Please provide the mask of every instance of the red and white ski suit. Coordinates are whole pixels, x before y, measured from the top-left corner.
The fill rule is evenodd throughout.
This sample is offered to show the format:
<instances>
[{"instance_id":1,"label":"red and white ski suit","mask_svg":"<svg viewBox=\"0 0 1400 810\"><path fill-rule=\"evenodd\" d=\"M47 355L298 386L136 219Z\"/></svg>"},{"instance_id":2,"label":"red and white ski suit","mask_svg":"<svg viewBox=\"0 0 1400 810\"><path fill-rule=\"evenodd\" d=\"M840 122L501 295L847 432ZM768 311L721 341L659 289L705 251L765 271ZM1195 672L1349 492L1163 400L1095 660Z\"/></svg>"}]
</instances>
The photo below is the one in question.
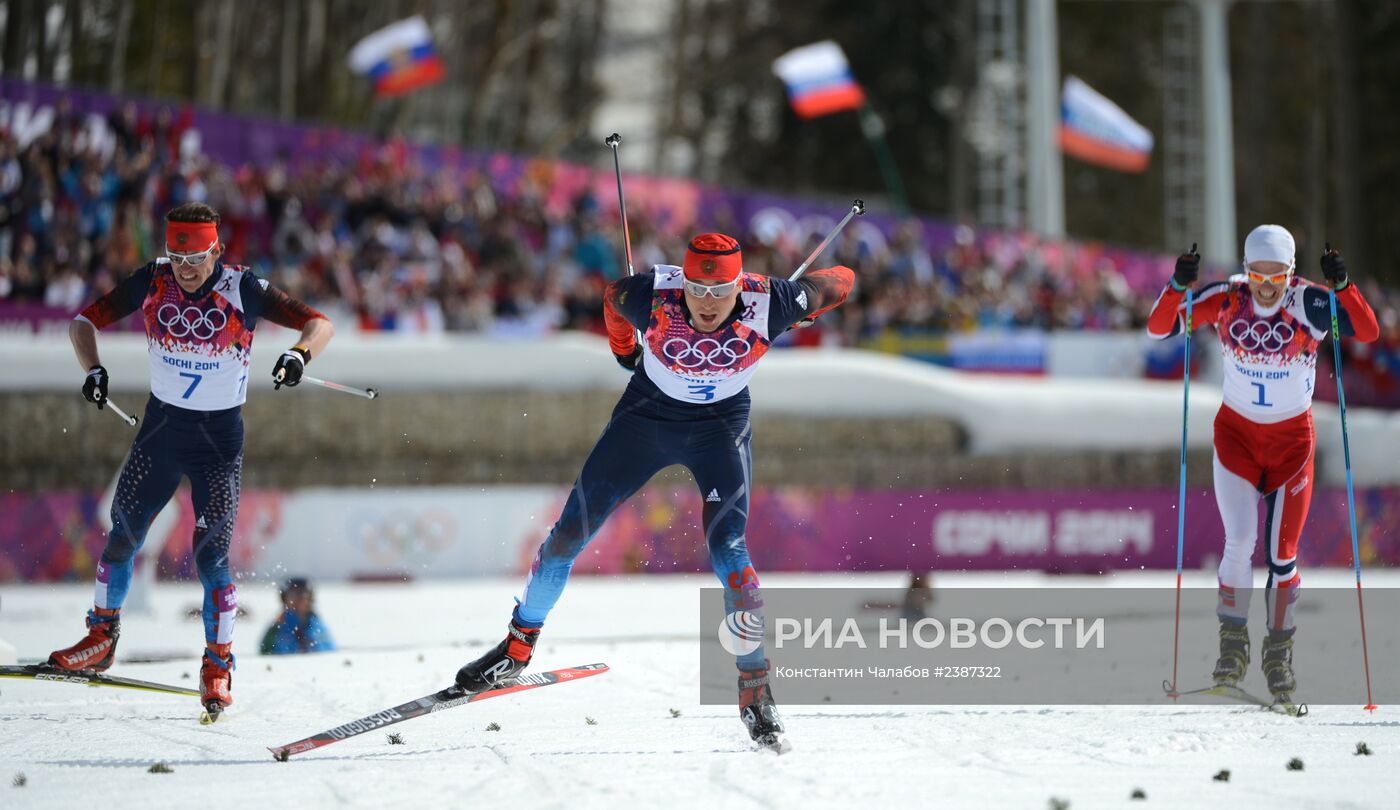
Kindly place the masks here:
<instances>
[{"instance_id":1,"label":"red and white ski suit","mask_svg":"<svg viewBox=\"0 0 1400 810\"><path fill-rule=\"evenodd\" d=\"M1208 285L1194 292L1191 327L1213 326L1219 335L1224 361L1224 402L1214 422L1214 488L1225 531L1225 546L1218 570L1221 618L1242 623L1247 618L1252 581L1251 560L1258 534L1258 501L1265 501L1265 543L1268 567L1269 629L1283 631L1292 630L1292 610L1300 582L1296 562L1298 542L1308 512L1313 484L1315 436L1311 407L1319 343L1332 331L1328 288L1293 276L1275 306L1266 309L1256 304L1243 275ZM1353 283L1337 292L1339 334L1370 343L1380 334L1376 317ZM1155 303L1146 328L1150 336L1160 339L1182 333L1185 323L1185 293L1168 284Z\"/></svg>"}]
</instances>

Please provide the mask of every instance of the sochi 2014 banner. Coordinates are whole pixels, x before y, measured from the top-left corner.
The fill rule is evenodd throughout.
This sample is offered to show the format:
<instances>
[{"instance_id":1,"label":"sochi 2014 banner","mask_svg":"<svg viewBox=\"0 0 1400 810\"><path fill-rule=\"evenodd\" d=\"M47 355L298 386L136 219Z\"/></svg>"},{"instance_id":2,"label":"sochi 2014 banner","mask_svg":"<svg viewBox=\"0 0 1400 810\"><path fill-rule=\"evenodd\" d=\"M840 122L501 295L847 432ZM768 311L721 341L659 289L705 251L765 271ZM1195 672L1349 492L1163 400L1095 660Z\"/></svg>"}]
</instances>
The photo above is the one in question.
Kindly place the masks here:
<instances>
[{"instance_id":1,"label":"sochi 2014 banner","mask_svg":"<svg viewBox=\"0 0 1400 810\"><path fill-rule=\"evenodd\" d=\"M1144 172L1149 163L1154 141L1152 134L1114 103L1073 75L1064 80L1061 109L1062 119L1059 135L1062 152L1084 161L1122 172L1137 173Z\"/></svg>"},{"instance_id":2,"label":"sochi 2014 banner","mask_svg":"<svg viewBox=\"0 0 1400 810\"><path fill-rule=\"evenodd\" d=\"M1175 568L1177 490L892 490L776 487L758 489L751 502L747 541L759 572L998 570L1040 570L1075 573ZM332 488L292 491L244 491L230 556L233 567L245 575L283 578L291 573L325 579L503 576L524 573L563 505L568 489L552 486L428 487L395 490ZM104 545L99 492L0 493L0 582L88 581ZM703 504L694 487L648 486L613 514L575 566L577 572L612 574L703 572L711 570L699 518ZM1298 553L1303 567L1350 567L1352 554L1344 489L1317 491ZM1400 566L1400 487L1357 491L1360 547L1363 566ZM1189 569L1212 568L1223 546L1223 531L1212 492L1195 488L1188 494L1184 564ZM195 577L190 541L196 519L183 491L172 502L177 513L160 538L162 576Z\"/></svg>"}]
</instances>

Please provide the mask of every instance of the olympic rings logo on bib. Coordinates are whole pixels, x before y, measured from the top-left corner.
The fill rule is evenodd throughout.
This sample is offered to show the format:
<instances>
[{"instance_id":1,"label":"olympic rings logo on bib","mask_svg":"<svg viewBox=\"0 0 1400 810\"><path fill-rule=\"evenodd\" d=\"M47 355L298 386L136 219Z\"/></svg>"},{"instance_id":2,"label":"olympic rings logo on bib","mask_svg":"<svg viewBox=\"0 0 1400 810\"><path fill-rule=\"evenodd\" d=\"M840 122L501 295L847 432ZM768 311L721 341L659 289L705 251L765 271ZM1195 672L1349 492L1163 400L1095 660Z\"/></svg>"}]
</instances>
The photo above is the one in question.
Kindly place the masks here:
<instances>
[{"instance_id":1,"label":"olympic rings logo on bib","mask_svg":"<svg viewBox=\"0 0 1400 810\"><path fill-rule=\"evenodd\" d=\"M1229 327L1230 337L1245 351L1255 352L1260 351L1270 353L1279 352L1293 340L1296 330L1288 323L1281 321L1272 324L1262 321L1254 321L1234 320Z\"/></svg>"},{"instance_id":2,"label":"olympic rings logo on bib","mask_svg":"<svg viewBox=\"0 0 1400 810\"><path fill-rule=\"evenodd\" d=\"M157 321L167 329L170 335L178 339L192 337L198 340L209 340L227 325L228 315L222 310L216 308L205 310L192 306L182 309L174 304L166 303L157 310Z\"/></svg>"},{"instance_id":3,"label":"olympic rings logo on bib","mask_svg":"<svg viewBox=\"0 0 1400 810\"><path fill-rule=\"evenodd\" d=\"M704 338L692 344L681 338L673 338L665 342L662 347L662 353L669 360L683 368L695 369L707 364L720 367L728 367L750 354L753 345L738 336L721 342L713 338Z\"/></svg>"}]
</instances>

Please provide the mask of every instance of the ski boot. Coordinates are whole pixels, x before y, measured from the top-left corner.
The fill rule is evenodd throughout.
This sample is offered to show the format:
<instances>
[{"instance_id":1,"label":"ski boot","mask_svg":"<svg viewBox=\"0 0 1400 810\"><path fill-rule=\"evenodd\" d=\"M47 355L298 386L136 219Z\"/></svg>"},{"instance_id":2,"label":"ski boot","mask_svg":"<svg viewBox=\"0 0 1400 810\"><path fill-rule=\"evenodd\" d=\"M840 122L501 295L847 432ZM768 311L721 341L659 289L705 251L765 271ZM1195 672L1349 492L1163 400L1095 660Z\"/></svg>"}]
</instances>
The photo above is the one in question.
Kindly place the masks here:
<instances>
[{"instance_id":1,"label":"ski boot","mask_svg":"<svg viewBox=\"0 0 1400 810\"><path fill-rule=\"evenodd\" d=\"M1250 656L1248 631L1246 625L1221 621L1219 634L1220 654L1213 672L1213 677L1216 685L1235 686L1246 674Z\"/></svg>"},{"instance_id":2,"label":"ski boot","mask_svg":"<svg viewBox=\"0 0 1400 810\"><path fill-rule=\"evenodd\" d=\"M1261 665L1267 680L1268 687L1276 702L1292 704L1292 693L1298 688L1291 664L1293 644L1292 636L1271 632L1262 645Z\"/></svg>"},{"instance_id":3,"label":"ski boot","mask_svg":"<svg viewBox=\"0 0 1400 810\"><path fill-rule=\"evenodd\" d=\"M231 675L235 665L234 657L231 652L231 644L209 644L204 654L200 675L201 681L201 702L204 708L199 722L206 725L217 721L223 710L233 702L231 694Z\"/></svg>"},{"instance_id":4,"label":"ski boot","mask_svg":"<svg viewBox=\"0 0 1400 810\"><path fill-rule=\"evenodd\" d=\"M763 669L748 671L741 671L738 678L740 716L753 741L763 747L772 749L780 753L786 750L786 744L780 736L784 731L769 684L769 662L765 660Z\"/></svg>"},{"instance_id":5,"label":"ski boot","mask_svg":"<svg viewBox=\"0 0 1400 810\"><path fill-rule=\"evenodd\" d=\"M490 651L459 669L455 680L459 687L470 692L480 692L495 688L518 675L528 666L541 628L526 628L520 626L512 619L507 637Z\"/></svg>"},{"instance_id":6,"label":"ski boot","mask_svg":"<svg viewBox=\"0 0 1400 810\"><path fill-rule=\"evenodd\" d=\"M106 616L94 611L88 614L86 622L88 629L87 635L75 645L52 653L46 665L62 670L102 672L110 668L115 659L115 649L120 633L120 615L115 611L102 611Z\"/></svg>"}]
</instances>

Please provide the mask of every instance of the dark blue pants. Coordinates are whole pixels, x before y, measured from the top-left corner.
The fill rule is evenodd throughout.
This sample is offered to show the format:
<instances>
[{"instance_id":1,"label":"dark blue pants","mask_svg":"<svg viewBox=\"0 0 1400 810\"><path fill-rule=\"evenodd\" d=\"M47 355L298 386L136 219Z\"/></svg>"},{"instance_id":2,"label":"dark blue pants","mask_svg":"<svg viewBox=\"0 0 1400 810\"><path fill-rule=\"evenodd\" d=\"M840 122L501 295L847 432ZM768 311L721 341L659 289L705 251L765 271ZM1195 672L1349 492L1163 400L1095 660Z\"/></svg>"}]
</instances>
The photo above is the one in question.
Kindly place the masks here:
<instances>
[{"instance_id":1,"label":"dark blue pants","mask_svg":"<svg viewBox=\"0 0 1400 810\"><path fill-rule=\"evenodd\" d=\"M148 401L142 425L123 466L111 510L112 529L98 567L95 605L100 608L121 608L128 592L137 551L143 546L151 521L174 494L182 477L189 478L196 521L193 537L195 562L205 591L203 614L207 642L228 643L231 639L237 599L230 575L228 556L239 500L244 432L240 408L210 412L194 411L172 406L153 397Z\"/></svg>"},{"instance_id":2,"label":"dark blue pants","mask_svg":"<svg viewBox=\"0 0 1400 810\"><path fill-rule=\"evenodd\" d=\"M725 587L727 610L758 611L758 579L748 554L745 536L751 484L751 428L746 400L741 407L690 408L667 405L652 397L639 397L630 390L614 410L613 416L589 455L556 524L536 555L523 597L515 611L515 619L524 626L541 626L560 596L575 560L612 512L660 470L677 463L692 472L703 500L703 527L713 569ZM764 666L762 646L738 658L741 668L754 669Z\"/></svg>"}]
</instances>

